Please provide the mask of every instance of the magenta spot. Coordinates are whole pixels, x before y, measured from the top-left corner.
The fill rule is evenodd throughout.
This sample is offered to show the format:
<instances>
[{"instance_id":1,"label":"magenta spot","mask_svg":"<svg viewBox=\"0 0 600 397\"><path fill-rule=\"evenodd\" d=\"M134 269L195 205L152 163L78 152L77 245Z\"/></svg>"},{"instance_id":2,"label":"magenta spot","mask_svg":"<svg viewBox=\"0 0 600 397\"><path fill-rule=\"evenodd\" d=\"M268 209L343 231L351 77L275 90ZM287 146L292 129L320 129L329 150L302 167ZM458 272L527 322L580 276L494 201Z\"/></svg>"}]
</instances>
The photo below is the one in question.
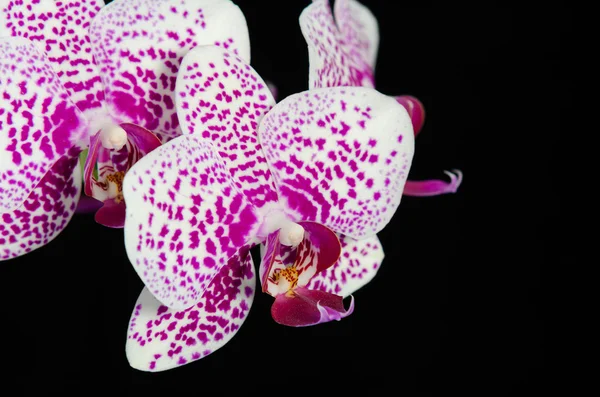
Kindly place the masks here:
<instances>
[{"instance_id":1,"label":"magenta spot","mask_svg":"<svg viewBox=\"0 0 600 397\"><path fill-rule=\"evenodd\" d=\"M160 237L164 237L169 233L169 229L168 229L167 225L163 225L163 226L160 232Z\"/></svg>"},{"instance_id":2,"label":"magenta spot","mask_svg":"<svg viewBox=\"0 0 600 397\"><path fill-rule=\"evenodd\" d=\"M214 267L216 263L214 259L211 257L206 256L203 261L204 266L209 267L207 268L212 268Z\"/></svg>"},{"instance_id":3,"label":"magenta spot","mask_svg":"<svg viewBox=\"0 0 600 397\"><path fill-rule=\"evenodd\" d=\"M198 340L204 345L208 343L208 338L206 333L201 331L202 332L198 332L196 336L197 336Z\"/></svg>"},{"instance_id":4,"label":"magenta spot","mask_svg":"<svg viewBox=\"0 0 600 397\"><path fill-rule=\"evenodd\" d=\"M342 128L339 132L342 136L345 136L350 129L350 126L345 123L343 121L341 122Z\"/></svg>"},{"instance_id":5,"label":"magenta spot","mask_svg":"<svg viewBox=\"0 0 600 397\"><path fill-rule=\"evenodd\" d=\"M322 138L320 138L315 141L315 144L318 146L319 150L323 150L324 146L326 142L326 140Z\"/></svg>"},{"instance_id":6,"label":"magenta spot","mask_svg":"<svg viewBox=\"0 0 600 397\"><path fill-rule=\"evenodd\" d=\"M216 247L213 241L209 238L208 238L205 245L206 245L206 248L207 252L213 255L216 255Z\"/></svg>"},{"instance_id":7,"label":"magenta spot","mask_svg":"<svg viewBox=\"0 0 600 397\"><path fill-rule=\"evenodd\" d=\"M159 307L157 311L157 315L160 315L168 311L168 307L163 305L159 306Z\"/></svg>"},{"instance_id":8,"label":"magenta spot","mask_svg":"<svg viewBox=\"0 0 600 397\"><path fill-rule=\"evenodd\" d=\"M21 164L21 158L22 160L20 153L16 151L12 152L12 160L14 164L19 165Z\"/></svg>"},{"instance_id":9,"label":"magenta spot","mask_svg":"<svg viewBox=\"0 0 600 397\"><path fill-rule=\"evenodd\" d=\"M182 320L185 316L185 312L183 311L181 312L179 312L175 313L175 318L179 320Z\"/></svg>"}]
</instances>

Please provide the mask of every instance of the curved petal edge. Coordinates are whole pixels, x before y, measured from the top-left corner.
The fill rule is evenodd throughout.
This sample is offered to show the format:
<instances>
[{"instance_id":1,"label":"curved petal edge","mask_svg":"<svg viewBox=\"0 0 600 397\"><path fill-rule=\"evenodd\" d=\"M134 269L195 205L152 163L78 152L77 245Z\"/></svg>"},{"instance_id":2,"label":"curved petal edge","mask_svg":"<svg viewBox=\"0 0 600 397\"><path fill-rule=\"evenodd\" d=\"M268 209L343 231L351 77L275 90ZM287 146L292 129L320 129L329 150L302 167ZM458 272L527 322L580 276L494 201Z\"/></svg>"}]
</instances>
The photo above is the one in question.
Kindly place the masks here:
<instances>
[{"instance_id":1,"label":"curved petal edge","mask_svg":"<svg viewBox=\"0 0 600 397\"><path fill-rule=\"evenodd\" d=\"M133 368L143 371L158 372L178 367L205 357L224 346L238 331L247 317L254 298L256 281L251 255L247 252L241 256L232 259L212 281L197 304L184 311L177 311L160 304L145 287L137 302L129 324L126 348L127 359Z\"/></svg>"}]
</instances>

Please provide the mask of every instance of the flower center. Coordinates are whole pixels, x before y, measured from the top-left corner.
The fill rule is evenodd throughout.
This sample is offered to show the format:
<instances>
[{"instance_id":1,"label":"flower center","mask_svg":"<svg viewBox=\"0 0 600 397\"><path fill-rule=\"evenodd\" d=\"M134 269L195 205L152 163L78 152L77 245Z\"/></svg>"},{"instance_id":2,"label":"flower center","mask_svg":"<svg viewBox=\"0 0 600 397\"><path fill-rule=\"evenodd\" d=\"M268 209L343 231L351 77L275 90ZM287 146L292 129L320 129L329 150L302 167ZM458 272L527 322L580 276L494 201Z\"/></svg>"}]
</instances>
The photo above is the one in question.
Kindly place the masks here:
<instances>
[{"instance_id":1,"label":"flower center","mask_svg":"<svg viewBox=\"0 0 600 397\"><path fill-rule=\"evenodd\" d=\"M271 278L273 282L277 284L279 293L289 292L296 287L298 283L299 273L295 265L292 265L282 269L277 269L272 273Z\"/></svg>"},{"instance_id":2,"label":"flower center","mask_svg":"<svg viewBox=\"0 0 600 397\"><path fill-rule=\"evenodd\" d=\"M291 221L287 221L281 228L280 233L280 242L282 245L295 247L299 245L302 241L304 237L304 228L300 225Z\"/></svg>"},{"instance_id":3,"label":"flower center","mask_svg":"<svg viewBox=\"0 0 600 397\"><path fill-rule=\"evenodd\" d=\"M104 182L104 188L107 192L109 198L114 199L117 204L123 201L122 186L125 173L123 171L119 171L114 173L106 175L106 182Z\"/></svg>"},{"instance_id":4,"label":"flower center","mask_svg":"<svg viewBox=\"0 0 600 397\"><path fill-rule=\"evenodd\" d=\"M283 210L278 205L273 208L267 208L266 210L262 210L264 215L263 222L257 233L257 238L261 241L266 240L268 236L278 230L279 230L279 244L290 247L295 247L303 241L304 237L304 228L299 224L293 222Z\"/></svg>"},{"instance_id":5,"label":"flower center","mask_svg":"<svg viewBox=\"0 0 600 397\"><path fill-rule=\"evenodd\" d=\"M123 128L118 125L110 123L104 126L100 131L100 138L103 148L109 149L120 150L127 142L127 133Z\"/></svg>"}]
</instances>

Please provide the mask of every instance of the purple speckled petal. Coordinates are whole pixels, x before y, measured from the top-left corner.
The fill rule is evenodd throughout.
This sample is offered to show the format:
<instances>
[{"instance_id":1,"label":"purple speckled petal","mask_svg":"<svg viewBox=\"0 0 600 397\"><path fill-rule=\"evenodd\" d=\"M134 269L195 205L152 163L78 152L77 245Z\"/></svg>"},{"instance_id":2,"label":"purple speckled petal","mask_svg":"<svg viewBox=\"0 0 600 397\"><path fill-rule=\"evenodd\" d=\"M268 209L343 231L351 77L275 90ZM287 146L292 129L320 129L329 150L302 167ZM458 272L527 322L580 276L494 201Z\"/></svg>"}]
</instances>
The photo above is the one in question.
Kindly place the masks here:
<instances>
[{"instance_id":1,"label":"purple speckled petal","mask_svg":"<svg viewBox=\"0 0 600 397\"><path fill-rule=\"evenodd\" d=\"M165 305L177 310L185 309L197 303L212 279L242 247L253 243L259 224L255 209L235 187L225 166L212 145L199 137L191 135L179 137L159 147L144 157L129 170L124 179L123 191L127 209L125 228L125 245L130 260L138 274L153 295Z\"/></svg>"},{"instance_id":2,"label":"purple speckled petal","mask_svg":"<svg viewBox=\"0 0 600 397\"><path fill-rule=\"evenodd\" d=\"M347 237L340 237L340 241L342 246L342 253L335 265L326 270L315 275L311 280L307 287L314 290L320 290L345 297L349 296L372 280L379 269L384 258L383 248L376 235L367 239L357 240Z\"/></svg>"},{"instance_id":3,"label":"purple speckled petal","mask_svg":"<svg viewBox=\"0 0 600 397\"><path fill-rule=\"evenodd\" d=\"M275 300L271 308L271 313L274 320L280 324L295 327L308 326L335 320L338 321L352 313L354 309L354 299L351 297L350 308L345 310L342 297L322 291L299 287L290 292L278 295Z\"/></svg>"},{"instance_id":4,"label":"purple speckled petal","mask_svg":"<svg viewBox=\"0 0 600 397\"><path fill-rule=\"evenodd\" d=\"M180 134L176 111L174 94L176 78L181 59L189 50L197 45L217 45L228 49L249 62L250 52L248 32L244 16L239 8L229 1L201 0L182 0L175 2L168 0L117 0L104 7L93 21L90 32L94 54L99 65L106 88L107 101L111 113L119 120L132 122L154 131L164 142Z\"/></svg>"},{"instance_id":5,"label":"purple speckled petal","mask_svg":"<svg viewBox=\"0 0 600 397\"><path fill-rule=\"evenodd\" d=\"M87 125L82 114L68 97L66 92L45 56L28 39L16 38L0 38L0 213L14 210L19 207L53 165L84 137Z\"/></svg>"},{"instance_id":6,"label":"purple speckled petal","mask_svg":"<svg viewBox=\"0 0 600 397\"><path fill-rule=\"evenodd\" d=\"M176 311L160 304L146 288L141 293L130 321L127 339L126 352L131 367L144 371L163 371L193 362L214 352L226 344L236 333L246 318L253 301L256 282L251 256L246 251L242 260L237 256L233 257L212 280L199 302L185 311Z\"/></svg>"},{"instance_id":7,"label":"purple speckled petal","mask_svg":"<svg viewBox=\"0 0 600 397\"><path fill-rule=\"evenodd\" d=\"M348 51L352 53L352 57L361 58L367 62L373 71L375 67L379 43L379 30L377 20L370 10L359 2L355 0L336 0L334 4L334 13L337 24L340 31L342 40L341 45L348 49Z\"/></svg>"},{"instance_id":8,"label":"purple speckled petal","mask_svg":"<svg viewBox=\"0 0 600 397\"><path fill-rule=\"evenodd\" d=\"M425 121L425 110L423 104L416 98L412 96L406 95L394 97L407 111L411 119L415 136L416 137L420 132Z\"/></svg>"},{"instance_id":9,"label":"purple speckled petal","mask_svg":"<svg viewBox=\"0 0 600 397\"><path fill-rule=\"evenodd\" d=\"M4 35L26 38L36 45L39 50L47 55L48 62L56 73L67 91L71 99L81 111L92 111L100 108L104 96L101 79L97 68L93 60L88 33L91 20L105 3L101 0L43 0L39 1L5 1L0 7L0 32Z\"/></svg>"},{"instance_id":10,"label":"purple speckled petal","mask_svg":"<svg viewBox=\"0 0 600 397\"><path fill-rule=\"evenodd\" d=\"M280 197L292 219L321 223L338 233L359 239L374 235L388 223L400 203L403 188L411 165L414 147L414 137L411 121L405 109L393 99L372 89L360 87L335 87L312 90L290 96L275 106L262 120L259 127L259 136L277 186Z\"/></svg>"},{"instance_id":11,"label":"purple speckled petal","mask_svg":"<svg viewBox=\"0 0 600 397\"><path fill-rule=\"evenodd\" d=\"M450 193L456 193L462 182L463 176L462 171L454 169L453 172L445 171L443 172L450 177L450 181L448 182L441 180L411 181L407 181L405 186L404 195L419 197L424 197L433 196Z\"/></svg>"},{"instance_id":12,"label":"purple speckled petal","mask_svg":"<svg viewBox=\"0 0 600 397\"><path fill-rule=\"evenodd\" d=\"M21 256L50 242L65 228L75 212L81 192L81 169L78 158L81 148L72 148L67 154L59 159L44 176L20 207L10 211L0 213L0 261Z\"/></svg>"},{"instance_id":13,"label":"purple speckled petal","mask_svg":"<svg viewBox=\"0 0 600 397\"><path fill-rule=\"evenodd\" d=\"M299 18L301 30L308 45L309 61L309 88L348 86L357 86L374 87L373 67L370 63L375 55L370 52L374 49L364 49L368 42L361 37L357 37L351 29L357 27L359 22L364 24L367 20L361 11L361 20L342 21L343 33L336 24L328 0L317 0L304 9ZM342 16L347 16L344 5L339 10ZM372 32L372 27L365 28L364 32ZM362 29L359 33L363 33Z\"/></svg>"},{"instance_id":14,"label":"purple speckled petal","mask_svg":"<svg viewBox=\"0 0 600 397\"><path fill-rule=\"evenodd\" d=\"M265 82L244 60L228 51L215 46L204 46L193 49L184 57L177 80L176 93L176 101L180 123L184 134L194 134L212 142L227 166L237 186L256 207L262 207L266 204L277 202L278 199L271 174L258 140L257 131L259 120L276 104Z\"/></svg>"}]
</instances>

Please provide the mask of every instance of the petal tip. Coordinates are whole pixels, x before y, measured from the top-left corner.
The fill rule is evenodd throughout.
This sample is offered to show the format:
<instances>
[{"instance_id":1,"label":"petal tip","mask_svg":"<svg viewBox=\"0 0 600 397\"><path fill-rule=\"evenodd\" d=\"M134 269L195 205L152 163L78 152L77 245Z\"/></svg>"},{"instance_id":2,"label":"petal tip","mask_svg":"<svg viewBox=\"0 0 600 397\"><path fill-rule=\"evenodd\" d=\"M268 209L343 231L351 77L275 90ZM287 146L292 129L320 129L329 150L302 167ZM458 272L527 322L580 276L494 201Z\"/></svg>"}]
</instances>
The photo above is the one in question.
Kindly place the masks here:
<instances>
[{"instance_id":1,"label":"petal tip","mask_svg":"<svg viewBox=\"0 0 600 397\"><path fill-rule=\"evenodd\" d=\"M450 171L445 170L444 173L449 176L450 180L449 188L448 189L448 193L455 193L459 190L458 189L462 183L463 179L463 174L461 170L457 169L453 169Z\"/></svg>"},{"instance_id":2,"label":"petal tip","mask_svg":"<svg viewBox=\"0 0 600 397\"><path fill-rule=\"evenodd\" d=\"M323 323L333 321L339 321L353 313L355 305L354 304L354 299L353 295L349 295L350 299L351 299L349 308L344 312L340 312L326 306L321 306L319 301L316 305L321 315L321 317L318 323Z\"/></svg>"}]
</instances>

